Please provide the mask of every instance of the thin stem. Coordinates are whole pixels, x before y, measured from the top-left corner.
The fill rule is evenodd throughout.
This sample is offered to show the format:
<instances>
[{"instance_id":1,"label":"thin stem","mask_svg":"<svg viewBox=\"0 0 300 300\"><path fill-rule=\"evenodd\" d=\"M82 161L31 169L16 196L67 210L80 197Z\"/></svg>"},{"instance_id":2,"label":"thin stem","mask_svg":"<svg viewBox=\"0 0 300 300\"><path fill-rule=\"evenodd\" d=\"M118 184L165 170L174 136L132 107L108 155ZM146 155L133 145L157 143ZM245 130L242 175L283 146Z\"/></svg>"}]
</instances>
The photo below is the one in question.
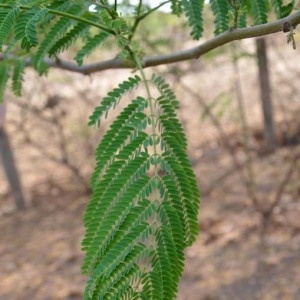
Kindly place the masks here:
<instances>
[{"instance_id":1,"label":"thin stem","mask_svg":"<svg viewBox=\"0 0 300 300\"><path fill-rule=\"evenodd\" d=\"M115 7L114 10L110 9L110 8L107 4L106 5L104 1L100 1L100 3L96 2L98 1L93 1L95 4L96 5L105 10L106 10L112 19L116 19L118 16L116 9L116 6L113 7Z\"/></svg>"},{"instance_id":2,"label":"thin stem","mask_svg":"<svg viewBox=\"0 0 300 300\"><path fill-rule=\"evenodd\" d=\"M279 185L279 187L274 199L273 203L272 203L267 212L270 217L273 212L274 210L279 204L281 199L282 199L282 195L285 189L297 167L297 163L299 159L300 161L300 153L296 153L292 159L285 175L282 181Z\"/></svg>"},{"instance_id":3,"label":"thin stem","mask_svg":"<svg viewBox=\"0 0 300 300\"><path fill-rule=\"evenodd\" d=\"M180 62L198 58L214 49L233 41L262 36L275 33L276 32L282 32L282 26L284 22L288 21L295 26L300 23L300 11L299 11L285 18L269 23L225 32L195 47L188 49L179 51L175 51L171 53L162 55L145 57L141 63L144 68ZM118 58L114 58L112 59L96 62L82 66L78 66L78 65L69 61L44 59L44 62L50 67L67 70L73 72L89 75L96 72L112 69L132 68L132 66ZM28 59L26 59L26 66L31 66L32 62ZM5 58L9 57L14 59L14 55L6 55ZM4 55L0 55L0 61L4 59Z\"/></svg>"},{"instance_id":4,"label":"thin stem","mask_svg":"<svg viewBox=\"0 0 300 300\"><path fill-rule=\"evenodd\" d=\"M155 136L156 134L156 126L155 109L153 103L153 99L151 95L150 88L143 68L141 62L135 53L130 49L130 53L141 75L146 91L150 110L151 118L152 135ZM158 176L159 176L158 171L158 167L156 163L154 165L154 177L156 181ZM159 199L159 193L157 188L155 188L154 193L154 201L158 201L156 200ZM155 158L158 152L155 140L153 144L153 149ZM155 220L151 226L155 226L155 221L157 225L159 221L156 220L156 217ZM129 45L128 48L130 48Z\"/></svg>"},{"instance_id":5,"label":"thin stem","mask_svg":"<svg viewBox=\"0 0 300 300\"><path fill-rule=\"evenodd\" d=\"M146 12L146 13L140 16L140 18L141 20L148 16L149 15L153 12L157 10L161 7L170 2L170 0L166 1L165 1L161 3L155 7L154 7Z\"/></svg>"},{"instance_id":6,"label":"thin stem","mask_svg":"<svg viewBox=\"0 0 300 300\"><path fill-rule=\"evenodd\" d=\"M139 4L138 4L136 12L137 12L137 17L136 15L135 21L133 25L130 33L128 38L129 40L130 41L131 41L137 28L140 21L140 19L139 19L142 6L142 4L143 0L139 0Z\"/></svg>"},{"instance_id":7,"label":"thin stem","mask_svg":"<svg viewBox=\"0 0 300 300\"><path fill-rule=\"evenodd\" d=\"M149 106L151 118L152 136L156 136L156 128L157 124L155 114L155 110L153 102L154 101L151 95L150 88L143 68L141 62L134 52L131 52L132 57L140 73L143 80L147 95ZM154 157L156 157L158 153L157 148L157 146L154 137L153 147ZM156 179L158 175L158 167L156 163L154 165L154 175ZM159 190L155 189L154 196L156 201L158 199L159 195L158 191Z\"/></svg>"},{"instance_id":8,"label":"thin stem","mask_svg":"<svg viewBox=\"0 0 300 300\"><path fill-rule=\"evenodd\" d=\"M140 0L138 8L138 14L135 20L134 25L133 25L129 36L129 40L133 40L132 39L135 33L140 22L144 19L149 15L160 8L161 7L166 4L170 2L170 0L166 1L165 1L161 3L155 7L149 10L145 13L141 15L139 15L141 9L142 1L143 0Z\"/></svg>"},{"instance_id":9,"label":"thin stem","mask_svg":"<svg viewBox=\"0 0 300 300\"><path fill-rule=\"evenodd\" d=\"M234 11L234 15L233 28L231 29L236 29L238 24L238 20L240 8L240 3L235 1L231 1L229 0L228 2L230 6L231 6Z\"/></svg>"},{"instance_id":10,"label":"thin stem","mask_svg":"<svg viewBox=\"0 0 300 300\"><path fill-rule=\"evenodd\" d=\"M143 68L141 63L137 56L133 53L131 53L135 63L136 63L138 69L141 74L145 87L148 99L151 117L152 132L154 136L156 133L156 126L155 111L149 85ZM157 149L155 141L153 144L154 155L158 154L157 153ZM155 164L155 172L156 176L158 172L157 170L157 166Z\"/></svg>"}]
</instances>

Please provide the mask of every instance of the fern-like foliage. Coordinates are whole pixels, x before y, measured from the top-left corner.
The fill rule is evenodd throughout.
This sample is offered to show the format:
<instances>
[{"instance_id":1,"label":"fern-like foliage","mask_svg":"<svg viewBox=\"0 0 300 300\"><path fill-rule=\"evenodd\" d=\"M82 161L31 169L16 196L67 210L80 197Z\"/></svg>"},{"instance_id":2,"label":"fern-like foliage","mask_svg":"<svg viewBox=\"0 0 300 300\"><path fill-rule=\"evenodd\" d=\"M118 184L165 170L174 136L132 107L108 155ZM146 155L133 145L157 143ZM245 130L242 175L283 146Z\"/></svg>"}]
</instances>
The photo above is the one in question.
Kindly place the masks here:
<instances>
[{"instance_id":1,"label":"fern-like foliage","mask_svg":"<svg viewBox=\"0 0 300 300\"><path fill-rule=\"evenodd\" d=\"M44 57L50 52L50 54L53 54L52 50L59 38L64 35L67 37L66 33L73 24L74 21L71 19L63 17L60 17L57 21L51 28L49 32L46 35L43 40L38 47L36 53L33 57L32 61L35 68L42 74L45 70L45 65L42 65ZM72 5L65 11L69 14L74 15L78 15L82 14L83 7L80 5ZM72 41L72 36L69 35L69 40L71 44Z\"/></svg>"},{"instance_id":2,"label":"fern-like foliage","mask_svg":"<svg viewBox=\"0 0 300 300\"><path fill-rule=\"evenodd\" d=\"M285 5L284 6L283 0L271 0L271 3L274 8L275 13L278 18L282 18L288 16L294 8L295 0L290 1L290 3L288 3Z\"/></svg>"},{"instance_id":3,"label":"fern-like foliage","mask_svg":"<svg viewBox=\"0 0 300 300\"><path fill-rule=\"evenodd\" d=\"M107 32L101 31L99 33L91 37L89 37L81 49L79 50L74 58L79 65L82 65L83 61L84 58L96 50L109 36L109 35Z\"/></svg>"},{"instance_id":4,"label":"fern-like foliage","mask_svg":"<svg viewBox=\"0 0 300 300\"><path fill-rule=\"evenodd\" d=\"M0 49L1 51L4 42L8 37L14 24L16 18L20 11L18 6L17 6L10 9L4 9L0 14Z\"/></svg>"},{"instance_id":5,"label":"fern-like foliage","mask_svg":"<svg viewBox=\"0 0 300 300\"><path fill-rule=\"evenodd\" d=\"M9 73L10 69L8 65L3 63L1 63L0 66L0 99L3 99L5 90L9 77Z\"/></svg>"},{"instance_id":6,"label":"fern-like foliage","mask_svg":"<svg viewBox=\"0 0 300 300\"><path fill-rule=\"evenodd\" d=\"M21 96L21 93L23 78L25 66L25 61L20 59L16 59L14 62L14 66L12 78L12 89L16 96Z\"/></svg>"},{"instance_id":7,"label":"fern-like foliage","mask_svg":"<svg viewBox=\"0 0 300 300\"><path fill-rule=\"evenodd\" d=\"M214 31L215 35L217 35L229 29L229 13L230 7L227 0L211 0L210 3L215 19L214 21L215 25L215 29Z\"/></svg>"},{"instance_id":8,"label":"fern-like foliage","mask_svg":"<svg viewBox=\"0 0 300 300\"><path fill-rule=\"evenodd\" d=\"M29 51L31 47L33 47L37 46L39 42L38 39L37 26L42 20L48 12L48 9L43 9L33 8L27 11L23 11L20 15L16 23L15 24L15 37L17 40L21 40L21 47L27 51Z\"/></svg>"},{"instance_id":9,"label":"fern-like foliage","mask_svg":"<svg viewBox=\"0 0 300 300\"><path fill-rule=\"evenodd\" d=\"M123 294L129 293L140 299L174 299L177 291L177 284L183 270L184 248L192 243L198 231L197 215L199 202L199 195L196 181L186 154L186 139L175 112L178 102L169 87L162 78L154 75L146 84L152 83L159 95L155 98L139 95L130 102L113 122L100 143L96 152L97 164L92 178L93 196L86 210L85 218L86 234L82 244L86 255L82 268L83 272L89 274L90 278L86 288L85 299L121 299ZM122 83L106 96L90 118L90 125L96 124L121 100L125 93L137 86L145 83L137 76Z\"/></svg>"},{"instance_id":10,"label":"fern-like foliage","mask_svg":"<svg viewBox=\"0 0 300 300\"><path fill-rule=\"evenodd\" d=\"M25 67L29 61L40 75L47 73L45 58L59 58L60 53L68 49L79 40L82 46L73 57L79 65L84 64L84 60L111 37L120 50L119 56L129 66L133 66L140 74L128 78L106 95L90 117L89 125L100 126L109 113L118 106L123 104L123 109L113 121L96 150L96 166L91 179L92 195L85 212L84 221L86 233L82 243L82 249L86 254L82 267L83 273L89 275L84 296L86 300L97 299L117 299L170 300L176 297L178 282L183 270L184 262L184 249L193 242L198 232L197 216L199 205L199 194L195 177L186 154L187 142L181 125L176 114L179 104L174 94L164 79L156 75L147 79L141 66L142 50L134 39L134 35L140 22L153 13L155 9L149 8L140 1L133 14L122 17L122 11L117 10L129 4L117 1L111 6L108 1L22 0L0 0L0 47L2 51L0 66L0 103L2 99L10 77L12 81L12 89L16 95L20 95ZM280 0L235 0L210 0L210 5L203 0L171 0L172 14L179 15L184 11L192 31L191 35L195 39L199 39L203 32L203 10L206 5L212 10L215 20L215 34L218 35L227 30L247 26L247 17L251 16L255 24L266 23L270 4L279 18L291 13L294 1L287 3ZM135 96L125 105L124 98L133 95ZM96 4L94 11L88 10L91 2Z\"/></svg>"},{"instance_id":11,"label":"fern-like foliage","mask_svg":"<svg viewBox=\"0 0 300 300\"><path fill-rule=\"evenodd\" d=\"M171 0L171 10L173 14L180 16L182 12L182 2L177 0Z\"/></svg>"},{"instance_id":12,"label":"fern-like foliage","mask_svg":"<svg viewBox=\"0 0 300 300\"><path fill-rule=\"evenodd\" d=\"M89 25L85 23L77 23L64 35L58 40L55 43L49 50L49 53L48 51L50 57L54 57L58 55L63 51L67 49L77 40L83 36L83 34L87 32ZM88 48L90 52L92 52L94 48Z\"/></svg>"},{"instance_id":13,"label":"fern-like foliage","mask_svg":"<svg viewBox=\"0 0 300 300\"><path fill-rule=\"evenodd\" d=\"M268 5L267 1L263 0L252 0L251 2L253 17L254 15L254 21L255 25L260 24L267 23L268 19L267 12L268 14Z\"/></svg>"},{"instance_id":14,"label":"fern-like foliage","mask_svg":"<svg viewBox=\"0 0 300 300\"><path fill-rule=\"evenodd\" d=\"M41 75L47 72L47 66L44 62L44 57L54 57L70 47L79 39L85 40L90 37L90 42L85 43L82 49L80 49L75 57L78 63L82 63L83 59L92 52L110 35L115 34L115 29L112 20L102 17L108 14L106 11L99 13L92 13L88 11L89 4L85 1L63 1L59 0L39 1L29 1L24 0L16 2L10 1L9 5L6 5L7 1L0 1L0 49L4 43L9 46L16 41L21 43L14 48L20 47L27 52L31 51L31 60L34 67ZM99 33L95 32L94 27L98 27ZM9 40L12 33L15 40ZM104 24L108 19L109 24ZM93 34L89 33L93 30ZM104 25L109 25L109 28Z\"/></svg>"},{"instance_id":15,"label":"fern-like foliage","mask_svg":"<svg viewBox=\"0 0 300 300\"><path fill-rule=\"evenodd\" d=\"M182 3L183 9L188 19L190 27L192 28L192 30L191 34L194 39L198 39L201 37L203 30L203 22L202 13L204 2L204 0L182 0ZM173 6L174 8L175 4L173 1Z\"/></svg>"}]
</instances>

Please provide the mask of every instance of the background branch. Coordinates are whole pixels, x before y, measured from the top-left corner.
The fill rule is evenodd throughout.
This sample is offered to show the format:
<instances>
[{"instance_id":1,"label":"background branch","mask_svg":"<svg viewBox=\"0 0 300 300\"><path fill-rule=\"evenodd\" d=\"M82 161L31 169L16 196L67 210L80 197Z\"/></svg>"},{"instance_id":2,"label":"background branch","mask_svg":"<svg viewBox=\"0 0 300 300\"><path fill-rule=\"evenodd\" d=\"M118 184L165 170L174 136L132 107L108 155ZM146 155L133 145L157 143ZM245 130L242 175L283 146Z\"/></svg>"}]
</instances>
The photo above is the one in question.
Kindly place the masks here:
<instances>
[{"instance_id":1,"label":"background branch","mask_svg":"<svg viewBox=\"0 0 300 300\"><path fill-rule=\"evenodd\" d=\"M233 41L262 36L279 32L283 30L283 25L287 23L295 28L300 22L300 11L298 11L293 14L285 18L265 24L240 29L236 29L225 32L195 47L186 50L178 51L169 54L145 57L142 62L144 68L161 65L169 64L198 58L214 49ZM72 62L58 59L55 60L45 59L46 64L50 67L66 70L86 75L110 69L132 68L133 67L125 63L117 57L112 59L80 66ZM31 66L31 62L28 58L26 62L27 66ZM4 55L0 56L0 60L4 60Z\"/></svg>"}]
</instances>

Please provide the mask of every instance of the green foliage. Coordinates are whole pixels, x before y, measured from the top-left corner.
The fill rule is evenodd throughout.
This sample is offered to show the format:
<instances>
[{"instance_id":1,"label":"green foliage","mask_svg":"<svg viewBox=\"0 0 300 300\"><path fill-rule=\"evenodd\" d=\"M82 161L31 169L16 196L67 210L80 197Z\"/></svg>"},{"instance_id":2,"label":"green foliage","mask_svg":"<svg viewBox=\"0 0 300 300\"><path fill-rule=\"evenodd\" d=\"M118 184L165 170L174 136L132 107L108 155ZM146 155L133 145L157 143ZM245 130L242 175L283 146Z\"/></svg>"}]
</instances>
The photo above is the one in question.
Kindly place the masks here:
<instances>
[{"instance_id":1,"label":"green foliage","mask_svg":"<svg viewBox=\"0 0 300 300\"><path fill-rule=\"evenodd\" d=\"M254 17L254 21L255 25L260 24L267 23L267 17L268 9L267 5L268 5L267 1L263 0L252 0L251 2L252 12Z\"/></svg>"},{"instance_id":2,"label":"green foliage","mask_svg":"<svg viewBox=\"0 0 300 300\"><path fill-rule=\"evenodd\" d=\"M171 0L171 9L173 14L180 16L182 12L182 5L181 1L175 0Z\"/></svg>"},{"instance_id":3,"label":"green foliage","mask_svg":"<svg viewBox=\"0 0 300 300\"><path fill-rule=\"evenodd\" d=\"M202 13L204 2L204 0L189 0L191 1L186 0L182 0L182 3L183 9L188 19L190 27L192 28L192 30L191 34L194 39L198 39L201 37L203 30L203 22Z\"/></svg>"},{"instance_id":4,"label":"green foliage","mask_svg":"<svg viewBox=\"0 0 300 300\"><path fill-rule=\"evenodd\" d=\"M0 50L2 50L2 47L4 42L8 37L14 24L16 18L20 11L18 6L16 6L9 10L5 9L0 13Z\"/></svg>"},{"instance_id":5,"label":"green foliage","mask_svg":"<svg viewBox=\"0 0 300 300\"><path fill-rule=\"evenodd\" d=\"M0 99L3 99L4 93L9 77L9 66L6 64L0 64Z\"/></svg>"},{"instance_id":6,"label":"green foliage","mask_svg":"<svg viewBox=\"0 0 300 300\"><path fill-rule=\"evenodd\" d=\"M85 23L77 23L68 30L65 35L64 35L54 43L54 44L49 50L49 55L50 57L54 57L58 55L63 51L67 49L80 38L82 38L87 31L89 25ZM88 48L89 51L92 52L94 48L91 48L91 50ZM83 55L84 57L85 53L85 51ZM95 39L95 37L92 38Z\"/></svg>"},{"instance_id":7,"label":"green foliage","mask_svg":"<svg viewBox=\"0 0 300 300\"><path fill-rule=\"evenodd\" d=\"M49 31L45 36L43 40L39 45L35 54L32 60L34 67L38 70L41 75L46 71L45 65L43 65L43 59L50 51L50 55L53 55L53 49L58 43L60 47L62 43L59 38L64 35L65 39L68 38L67 42L72 43L72 36L67 36L68 31L73 24L73 20L65 17L60 17L51 27ZM81 15L83 7L79 5L72 5L65 11L72 15Z\"/></svg>"},{"instance_id":8,"label":"green foliage","mask_svg":"<svg viewBox=\"0 0 300 300\"><path fill-rule=\"evenodd\" d=\"M85 294L86 299L101 299L106 295L115 296L110 299L118 299L125 287L144 299L175 299L178 281L183 271L184 248L192 243L198 231L197 215L199 202L199 196L195 178L186 155L186 139L175 112L178 102L169 87L162 78L154 75L144 83L139 77L131 78L121 84L104 98L91 117L90 125L99 123L100 118L105 116L119 102L126 92L141 84L151 84L156 87L159 97L153 98L139 95L130 102L113 122L96 150L97 164L92 178L93 196L86 210L85 218L86 235L82 245L87 254L82 267L83 272L90 275ZM136 281L136 275L142 278L142 282ZM123 276L132 271L132 276Z\"/></svg>"},{"instance_id":9,"label":"green foliage","mask_svg":"<svg viewBox=\"0 0 300 300\"><path fill-rule=\"evenodd\" d=\"M15 37L17 40L21 40L21 44L22 48L26 49L26 51L29 51L31 47L33 47L37 46L39 42L36 28L38 24L42 21L44 17L47 13L47 9L32 8L28 11L23 11L20 15L15 25Z\"/></svg>"},{"instance_id":10,"label":"green foliage","mask_svg":"<svg viewBox=\"0 0 300 300\"><path fill-rule=\"evenodd\" d=\"M229 29L229 11L230 7L228 1L226 0L211 0L210 3L215 19L214 24L215 22L215 32L214 30L215 35L217 35Z\"/></svg>"},{"instance_id":11,"label":"green foliage","mask_svg":"<svg viewBox=\"0 0 300 300\"><path fill-rule=\"evenodd\" d=\"M21 91L23 78L25 66L25 62L24 60L16 59L14 62L14 66L12 78L12 89L16 96L21 96Z\"/></svg>"},{"instance_id":12,"label":"green foliage","mask_svg":"<svg viewBox=\"0 0 300 300\"><path fill-rule=\"evenodd\" d=\"M135 39L135 34L141 21L155 12L156 8L148 7L141 2L132 14L124 9L127 3L108 5L106 1L90 1L97 4L94 12L89 11L89 1L79 0L74 1L56 0L26 0L12 1L0 0L0 47L2 51L0 66L0 100L1 102L10 77L12 78L12 89L16 95L20 95L25 66L30 63L40 75L47 73L47 58L59 59L60 53L67 50L79 40L83 46L76 52L74 59L79 65L109 39L114 41L121 51L117 54L128 66L132 66L139 75L134 75L120 84L105 96L90 118L89 125L101 126L103 121L113 109L120 105L124 107L113 121L96 149L96 166L91 178L92 196L87 206L84 221L86 232L81 247L86 254L81 271L89 276L84 295L85 299L126 299L167 300L176 298L178 283L183 271L184 261L184 249L193 242L198 232L198 222L199 194L195 177L186 154L187 142L181 125L176 114L179 104L168 84L159 76L155 75L146 79L141 62L143 51ZM209 4L215 19L215 35L230 29L247 26L247 16L252 16L255 24L267 23L269 1L211 0ZM195 39L199 39L203 32L203 9L206 4L204 0L171 0L172 14L179 15L184 11L191 29L191 36ZM290 14L294 1L284 5L280 0L272 0L271 5L274 9L278 18ZM123 98L132 97L125 106Z\"/></svg>"},{"instance_id":13,"label":"green foliage","mask_svg":"<svg viewBox=\"0 0 300 300\"><path fill-rule=\"evenodd\" d=\"M93 36L88 38L83 47L79 50L74 58L79 65L82 65L83 61L84 58L96 50L109 36L110 35L106 32L105 32L102 31L97 34Z\"/></svg>"},{"instance_id":14,"label":"green foliage","mask_svg":"<svg viewBox=\"0 0 300 300\"><path fill-rule=\"evenodd\" d=\"M271 3L274 8L276 14L278 18L282 18L288 16L292 11L294 7L295 1L295 0L290 1L289 3L285 5L283 4L283 0L271 0Z\"/></svg>"},{"instance_id":15,"label":"green foliage","mask_svg":"<svg viewBox=\"0 0 300 300\"><path fill-rule=\"evenodd\" d=\"M111 107L115 108L120 99L124 94L125 93L131 90L135 87L140 83L140 78L137 76L133 77L129 77L128 80L123 82L124 83L119 84L119 87L110 92L107 97L103 98L101 102L101 106L97 107L94 112L90 117L90 120L89 125L93 125L98 124L96 125L100 126L100 120L104 112L108 112Z\"/></svg>"}]
</instances>

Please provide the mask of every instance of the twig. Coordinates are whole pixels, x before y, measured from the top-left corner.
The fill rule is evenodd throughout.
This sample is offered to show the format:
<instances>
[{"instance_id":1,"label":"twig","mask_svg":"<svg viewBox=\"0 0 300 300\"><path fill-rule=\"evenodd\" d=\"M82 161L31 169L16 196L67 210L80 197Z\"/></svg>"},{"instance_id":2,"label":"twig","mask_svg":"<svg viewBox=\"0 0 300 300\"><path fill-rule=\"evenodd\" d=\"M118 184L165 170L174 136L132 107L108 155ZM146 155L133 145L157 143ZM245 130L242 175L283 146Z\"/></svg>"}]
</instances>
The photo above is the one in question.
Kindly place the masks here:
<instances>
[{"instance_id":1,"label":"twig","mask_svg":"<svg viewBox=\"0 0 300 300\"><path fill-rule=\"evenodd\" d=\"M133 37L135 32L136 32L138 26L140 22L152 13L157 10L164 5L170 2L170 0L166 1L165 1L161 3L155 7L154 7L143 14L140 15L141 10L142 6L142 0L140 0L138 5L137 8L137 16L135 19L135 21L131 29L131 31L128 38L130 40L132 40Z\"/></svg>"},{"instance_id":2,"label":"twig","mask_svg":"<svg viewBox=\"0 0 300 300\"><path fill-rule=\"evenodd\" d=\"M28 111L41 121L48 123L47 125L55 126L59 135L59 144L58 146L62 157L58 157L52 154L43 147L43 146L32 139L30 133L26 129L27 126L22 126L22 130L25 141L37 150L44 156L51 161L64 166L71 171L77 180L81 183L85 190L85 191L89 191L89 185L85 178L81 174L80 170L70 159L67 151L66 142L66 138L64 132L63 124L61 122L61 118L53 114L51 118L47 118L42 115L42 110L36 108L26 104L19 102L15 103L23 110ZM24 125L27 120L25 117L22 122L20 122Z\"/></svg>"},{"instance_id":3,"label":"twig","mask_svg":"<svg viewBox=\"0 0 300 300\"><path fill-rule=\"evenodd\" d=\"M296 153L292 159L285 175L283 179L279 185L279 187L275 195L274 200L270 207L264 212L264 216L267 220L273 214L274 210L279 204L282 198L283 193L293 174L296 169L298 160L300 159L300 153Z\"/></svg>"},{"instance_id":4,"label":"twig","mask_svg":"<svg viewBox=\"0 0 300 300\"><path fill-rule=\"evenodd\" d=\"M300 11L298 11L285 18L272 22L260 25L240 29L236 29L225 32L195 47L186 50L178 51L163 55L145 57L142 62L142 66L145 68L154 66L170 64L198 58L214 49L233 41L262 36L282 31L282 27L284 23L289 22L295 28L300 22ZM93 73L105 70L112 69L132 68L133 67L118 58L111 59L81 66L79 66L73 62L56 59L55 60L45 59L45 63L50 67L67 70L73 72L89 75ZM15 56L9 55L4 56L0 56L0 60L12 58ZM27 58L26 63L27 67L32 65L31 60Z\"/></svg>"}]
</instances>

